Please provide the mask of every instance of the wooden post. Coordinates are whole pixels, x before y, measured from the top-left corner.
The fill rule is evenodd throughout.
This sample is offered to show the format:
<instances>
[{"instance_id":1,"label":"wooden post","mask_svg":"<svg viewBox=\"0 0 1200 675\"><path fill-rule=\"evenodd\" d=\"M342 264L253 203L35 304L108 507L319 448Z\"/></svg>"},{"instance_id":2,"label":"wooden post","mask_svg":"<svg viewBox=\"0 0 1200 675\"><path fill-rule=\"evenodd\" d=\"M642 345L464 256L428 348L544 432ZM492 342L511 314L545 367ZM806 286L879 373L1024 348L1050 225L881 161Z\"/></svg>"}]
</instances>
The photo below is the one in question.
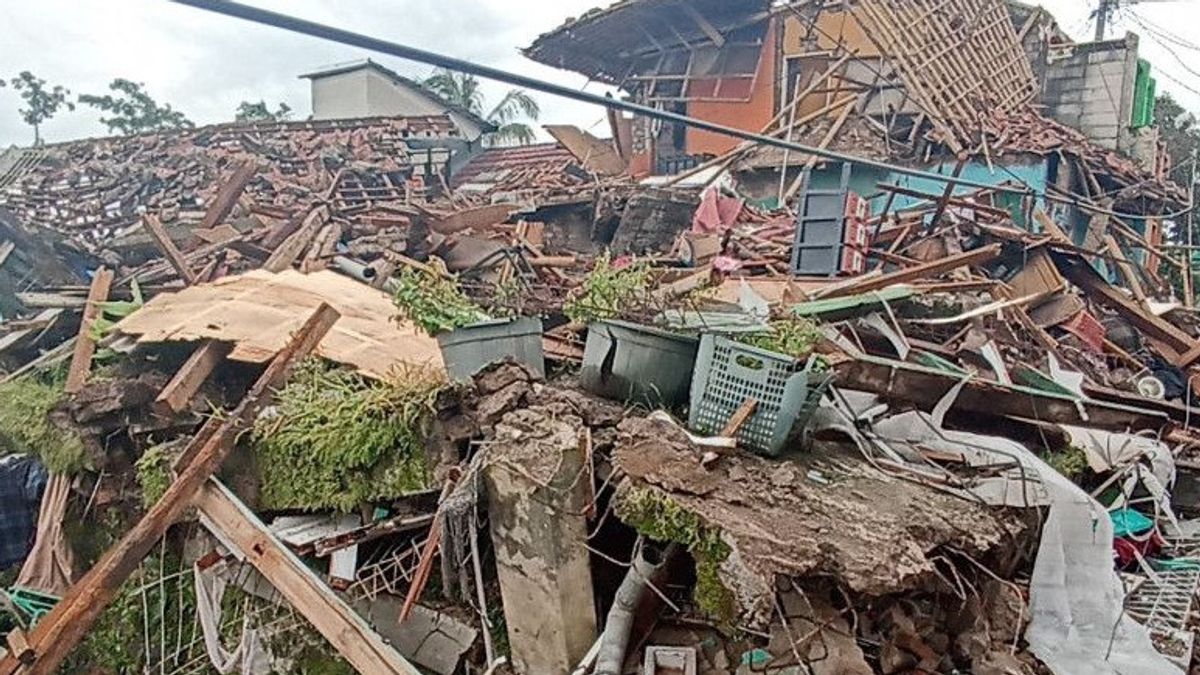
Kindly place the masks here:
<instances>
[{"instance_id":1,"label":"wooden post","mask_svg":"<svg viewBox=\"0 0 1200 675\"><path fill-rule=\"evenodd\" d=\"M161 391L154 403L155 410L170 414L179 412L186 408L190 401L212 372L231 351L231 344L209 340L201 343L185 362Z\"/></svg>"},{"instance_id":2,"label":"wooden post","mask_svg":"<svg viewBox=\"0 0 1200 675\"><path fill-rule=\"evenodd\" d=\"M143 219L143 225L171 265L185 284L189 286L196 283L197 278L184 257L174 243L157 216L147 214Z\"/></svg>"},{"instance_id":3,"label":"wooden post","mask_svg":"<svg viewBox=\"0 0 1200 675\"><path fill-rule=\"evenodd\" d=\"M196 506L222 540L236 547L241 555L254 566L297 611L307 619L358 672L373 675L419 675L419 671L391 647L357 614L350 608L298 558L278 541L263 523L222 484L214 478L203 485L196 499Z\"/></svg>"},{"instance_id":4,"label":"wooden post","mask_svg":"<svg viewBox=\"0 0 1200 675\"><path fill-rule=\"evenodd\" d=\"M216 424L213 432L196 434L184 452L192 457L159 500L87 573L38 624L28 635L28 641L34 652L35 661L22 671L22 675L51 675L91 628L125 581L172 524L182 516L203 484L213 475L233 448L237 437L250 426L257 415L271 400L274 390L283 383L299 360L313 351L340 316L331 306L322 303L276 356L235 409ZM0 662L0 675L11 675L17 671L21 663L11 654L7 654Z\"/></svg>"},{"instance_id":5,"label":"wooden post","mask_svg":"<svg viewBox=\"0 0 1200 675\"><path fill-rule=\"evenodd\" d=\"M95 349L95 343L91 335L92 326L101 313L100 304L107 300L114 276L113 272L101 266L94 275L83 311L78 335L75 341L73 356L69 368L64 389L65 393L75 393L82 389L87 379Z\"/></svg>"}]
</instances>

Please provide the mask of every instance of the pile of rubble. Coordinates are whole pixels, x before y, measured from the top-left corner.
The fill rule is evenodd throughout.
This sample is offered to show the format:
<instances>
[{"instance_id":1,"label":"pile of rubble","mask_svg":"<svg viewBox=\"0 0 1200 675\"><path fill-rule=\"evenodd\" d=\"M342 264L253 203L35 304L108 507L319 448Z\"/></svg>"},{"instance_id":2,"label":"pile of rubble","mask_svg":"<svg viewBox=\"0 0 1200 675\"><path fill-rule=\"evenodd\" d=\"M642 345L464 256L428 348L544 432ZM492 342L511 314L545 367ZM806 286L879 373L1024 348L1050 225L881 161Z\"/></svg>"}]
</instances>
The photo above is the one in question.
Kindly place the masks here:
<instances>
[{"instance_id":1,"label":"pile of rubble","mask_svg":"<svg viewBox=\"0 0 1200 675\"><path fill-rule=\"evenodd\" d=\"M975 99L961 88L983 66L941 54L924 70L899 62L890 77L916 90L940 73L945 87L922 95L944 114L880 132L854 101L835 102L784 128L785 109L765 131L841 149L884 138L883 159L924 155L945 173L934 189L899 171L770 154L748 142L669 178L636 176L615 116L613 143L568 127L550 127L555 144L480 150L460 139L446 116L218 126L33 148L0 174L0 465L6 566L0 626L8 636L0 672L294 672L579 674L852 673L1176 673L1192 667L1200 543L1200 434L1193 423L1200 341L1191 266L1163 244L1160 214L1181 200L1178 188L1031 110L1033 75L1016 65ZM997 177L987 189L959 174L1032 153L1042 182L1050 182L1049 156L1066 168L1043 191ZM886 29L905 17L903 5L875 0L857 4L862 20ZM943 3L993 13L993 2Z\"/></svg>"}]
</instances>

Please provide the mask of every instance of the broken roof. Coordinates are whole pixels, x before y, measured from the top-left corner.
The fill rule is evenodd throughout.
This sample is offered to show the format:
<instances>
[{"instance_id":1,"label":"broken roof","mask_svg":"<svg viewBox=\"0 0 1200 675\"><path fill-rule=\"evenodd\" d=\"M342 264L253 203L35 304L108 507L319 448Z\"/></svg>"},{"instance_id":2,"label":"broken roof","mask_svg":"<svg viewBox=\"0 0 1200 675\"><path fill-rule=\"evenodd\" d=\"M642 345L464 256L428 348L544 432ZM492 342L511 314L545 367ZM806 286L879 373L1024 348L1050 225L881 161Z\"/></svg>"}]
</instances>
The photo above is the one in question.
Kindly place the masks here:
<instances>
[{"instance_id":1,"label":"broken roof","mask_svg":"<svg viewBox=\"0 0 1200 675\"><path fill-rule=\"evenodd\" d=\"M621 84L639 57L677 47L687 47L713 42L715 36L727 31L756 24L768 17L770 3L765 0L730 2L726 0L622 0L606 8L594 9L575 19L570 19L559 27L538 37L523 53L528 58L550 66L582 73L592 79L614 85Z\"/></svg>"},{"instance_id":2,"label":"broken roof","mask_svg":"<svg viewBox=\"0 0 1200 675\"><path fill-rule=\"evenodd\" d=\"M521 201L547 193L570 193L590 186L594 183L584 170L577 165L577 157L557 141L523 146L489 148L474 157L452 176L451 186L458 192L488 196L491 200Z\"/></svg>"},{"instance_id":3,"label":"broken roof","mask_svg":"<svg viewBox=\"0 0 1200 675\"><path fill-rule=\"evenodd\" d=\"M422 82L406 77L369 58L330 66L300 75L300 79L315 80L363 70L372 70L379 73L398 85L415 91L451 111L459 114L469 119L486 131L494 131L498 128L495 123L488 121L478 114L463 106L448 100Z\"/></svg>"},{"instance_id":4,"label":"broken roof","mask_svg":"<svg viewBox=\"0 0 1200 675\"><path fill-rule=\"evenodd\" d=\"M377 178L411 170L408 140L456 137L457 130L447 115L411 118L376 118L253 124L229 124L69 142L40 148L41 156L0 190L0 205L15 213L24 225L44 227L82 237L89 245L99 246L137 226L143 213L156 211L168 224L183 214L193 213L197 221L214 198L223 176L248 159L261 168L245 190L255 203L288 209L306 204L332 188L332 175L361 174Z\"/></svg>"}]
</instances>

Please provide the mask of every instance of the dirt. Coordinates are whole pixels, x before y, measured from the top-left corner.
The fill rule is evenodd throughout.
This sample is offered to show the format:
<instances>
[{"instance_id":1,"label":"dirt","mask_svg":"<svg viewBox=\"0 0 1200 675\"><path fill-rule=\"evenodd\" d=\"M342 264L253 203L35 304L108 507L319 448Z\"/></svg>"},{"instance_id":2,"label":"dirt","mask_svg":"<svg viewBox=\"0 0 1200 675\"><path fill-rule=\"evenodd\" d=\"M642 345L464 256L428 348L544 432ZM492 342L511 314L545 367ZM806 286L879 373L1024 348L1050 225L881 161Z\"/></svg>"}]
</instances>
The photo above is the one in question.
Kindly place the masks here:
<instances>
[{"instance_id":1,"label":"dirt","mask_svg":"<svg viewBox=\"0 0 1200 675\"><path fill-rule=\"evenodd\" d=\"M1006 543L1010 545L1025 528L1015 515L985 507L916 484L889 477L850 454L830 450L790 460L771 460L746 454L725 457L707 469L699 464L701 454L678 428L662 422L631 417L620 424L621 439L615 454L615 463L636 485L653 486L718 528L735 552L722 568L722 581L738 593L745 618L768 618L770 598L748 603L757 589L771 589L776 576L828 576L855 593L882 595L920 588L936 575L929 555L940 547L952 547L978 559Z\"/></svg>"}]
</instances>

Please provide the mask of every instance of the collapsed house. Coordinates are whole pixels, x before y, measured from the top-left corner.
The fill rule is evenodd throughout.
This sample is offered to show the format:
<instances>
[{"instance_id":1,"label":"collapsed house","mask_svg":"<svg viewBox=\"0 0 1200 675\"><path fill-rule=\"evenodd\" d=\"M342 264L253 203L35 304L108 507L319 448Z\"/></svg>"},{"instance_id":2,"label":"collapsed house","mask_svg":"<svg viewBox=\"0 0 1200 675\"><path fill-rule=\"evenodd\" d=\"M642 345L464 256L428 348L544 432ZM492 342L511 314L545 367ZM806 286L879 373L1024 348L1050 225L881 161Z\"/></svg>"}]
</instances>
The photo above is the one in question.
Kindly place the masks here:
<instances>
[{"instance_id":1,"label":"collapsed house","mask_svg":"<svg viewBox=\"0 0 1200 675\"><path fill-rule=\"evenodd\" d=\"M646 119L611 115L611 140L567 126L546 127L553 143L484 149L460 111L433 107L418 116L373 117L332 95L340 87L417 87L371 61L310 75L330 104L314 121L214 126L9 151L0 165L0 425L6 535L2 673L98 672L631 673L1179 673L1191 668L1200 577L1194 392L1200 345L1190 262L1165 244L1171 218L1189 208L1144 110L1154 84L1133 39L1074 45L1043 10L997 0L731 3L624 0L540 36L526 55L616 86L641 103L874 161L833 161Z\"/></svg>"}]
</instances>

